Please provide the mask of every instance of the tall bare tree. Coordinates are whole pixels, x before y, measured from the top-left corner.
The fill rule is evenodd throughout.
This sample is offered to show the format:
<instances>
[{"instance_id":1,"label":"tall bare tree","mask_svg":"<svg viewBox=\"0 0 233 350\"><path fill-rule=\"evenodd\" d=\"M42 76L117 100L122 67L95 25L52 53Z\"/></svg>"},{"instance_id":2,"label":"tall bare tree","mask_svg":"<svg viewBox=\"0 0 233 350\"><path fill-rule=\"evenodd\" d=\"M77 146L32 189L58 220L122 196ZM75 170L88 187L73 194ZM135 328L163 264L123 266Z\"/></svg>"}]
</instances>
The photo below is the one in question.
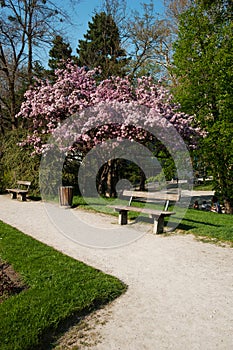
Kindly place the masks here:
<instances>
[{"instance_id":1,"label":"tall bare tree","mask_svg":"<svg viewBox=\"0 0 233 350\"><path fill-rule=\"evenodd\" d=\"M0 96L0 122L5 124L0 127L5 128L16 129L18 123L15 117L18 110L17 100L17 96L22 89L32 83L33 73L33 58L34 48L49 43L55 34L55 29L59 22L68 18L65 12L56 5L56 3L49 0L0 0L0 87L2 92Z\"/></svg>"},{"instance_id":2,"label":"tall bare tree","mask_svg":"<svg viewBox=\"0 0 233 350\"><path fill-rule=\"evenodd\" d=\"M174 81L173 73L171 69L172 65L172 55L173 51L172 47L178 31L178 19L180 14L187 9L192 0L164 0L165 10L163 14L158 14L156 10L156 1L144 2L141 3L141 11L130 10L127 6L126 0L121 1L117 0L102 0L102 10L111 15L118 27L122 46L126 51L131 60L127 71L134 77L148 74L156 76L165 76L172 81Z\"/></svg>"},{"instance_id":3,"label":"tall bare tree","mask_svg":"<svg viewBox=\"0 0 233 350\"><path fill-rule=\"evenodd\" d=\"M188 7L190 7L193 1L191 0L164 0L165 12L165 13L167 16L168 17L170 26L173 28L173 32L176 33L178 32L179 19L180 15L188 9Z\"/></svg>"},{"instance_id":4,"label":"tall bare tree","mask_svg":"<svg viewBox=\"0 0 233 350\"><path fill-rule=\"evenodd\" d=\"M125 22L127 15L127 5L126 0L103 0L102 2L101 11L106 12L107 15L111 15L114 21L120 30L122 29L122 23Z\"/></svg>"},{"instance_id":5,"label":"tall bare tree","mask_svg":"<svg viewBox=\"0 0 233 350\"><path fill-rule=\"evenodd\" d=\"M161 53L164 48L164 43L165 39L169 34L166 27L164 19L160 19L153 2L145 3L141 4L142 8L142 12L132 11L125 24L125 32L128 51L131 58L132 58L130 67L132 76L140 74L142 69L144 73L149 68L149 75L152 66L157 67L163 65Z\"/></svg>"}]
</instances>

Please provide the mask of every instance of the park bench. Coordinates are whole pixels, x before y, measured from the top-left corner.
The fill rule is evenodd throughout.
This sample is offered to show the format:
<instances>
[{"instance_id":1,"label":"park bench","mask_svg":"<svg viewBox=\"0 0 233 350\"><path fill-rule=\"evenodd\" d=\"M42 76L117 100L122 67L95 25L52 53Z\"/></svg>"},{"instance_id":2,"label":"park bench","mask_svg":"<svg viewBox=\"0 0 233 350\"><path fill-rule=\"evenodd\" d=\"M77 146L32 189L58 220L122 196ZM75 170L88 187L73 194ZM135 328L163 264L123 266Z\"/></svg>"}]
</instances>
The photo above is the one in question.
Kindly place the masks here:
<instances>
[{"instance_id":1,"label":"park bench","mask_svg":"<svg viewBox=\"0 0 233 350\"><path fill-rule=\"evenodd\" d=\"M31 183L30 181L24 181L18 180L17 183L17 188L9 188L5 189L10 193L12 199L16 199L18 198L22 201L26 201L26 196L29 190Z\"/></svg>"},{"instance_id":2,"label":"park bench","mask_svg":"<svg viewBox=\"0 0 233 350\"><path fill-rule=\"evenodd\" d=\"M129 197L129 201L128 205L121 205L109 206L119 213L119 225L126 225L128 222L128 211L138 212L141 213L148 214L150 218L154 219L153 233L157 234L158 233L164 233L164 218L176 213L172 211L168 211L169 206L171 202L175 202L179 201L180 197L180 190L175 193L159 192L154 192L134 191L124 190L122 194L124 198L125 197ZM131 205L133 201L139 202L144 201L154 203L152 202L157 202L164 203L164 207L163 210L136 207Z\"/></svg>"}]
</instances>

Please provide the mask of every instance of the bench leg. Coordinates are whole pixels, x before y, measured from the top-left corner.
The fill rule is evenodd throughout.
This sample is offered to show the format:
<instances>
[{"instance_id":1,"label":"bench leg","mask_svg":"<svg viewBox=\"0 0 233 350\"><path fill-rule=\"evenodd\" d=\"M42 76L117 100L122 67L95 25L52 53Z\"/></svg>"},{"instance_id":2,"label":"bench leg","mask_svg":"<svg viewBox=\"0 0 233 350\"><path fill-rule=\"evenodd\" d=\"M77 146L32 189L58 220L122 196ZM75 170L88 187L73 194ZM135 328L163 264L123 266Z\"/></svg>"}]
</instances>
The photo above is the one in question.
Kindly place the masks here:
<instances>
[{"instance_id":1,"label":"bench leg","mask_svg":"<svg viewBox=\"0 0 233 350\"><path fill-rule=\"evenodd\" d=\"M17 199L17 193L16 192L12 192L10 193L11 199Z\"/></svg>"},{"instance_id":2,"label":"bench leg","mask_svg":"<svg viewBox=\"0 0 233 350\"><path fill-rule=\"evenodd\" d=\"M163 216L155 217L155 216L153 217L154 221L153 233L156 234L163 233L164 229L164 218Z\"/></svg>"},{"instance_id":3,"label":"bench leg","mask_svg":"<svg viewBox=\"0 0 233 350\"><path fill-rule=\"evenodd\" d=\"M21 201L26 201L26 193L20 193L18 196Z\"/></svg>"},{"instance_id":4,"label":"bench leg","mask_svg":"<svg viewBox=\"0 0 233 350\"><path fill-rule=\"evenodd\" d=\"M119 211L119 217L118 221L120 225L126 225L128 221L127 218L127 212L126 210L123 210Z\"/></svg>"}]
</instances>

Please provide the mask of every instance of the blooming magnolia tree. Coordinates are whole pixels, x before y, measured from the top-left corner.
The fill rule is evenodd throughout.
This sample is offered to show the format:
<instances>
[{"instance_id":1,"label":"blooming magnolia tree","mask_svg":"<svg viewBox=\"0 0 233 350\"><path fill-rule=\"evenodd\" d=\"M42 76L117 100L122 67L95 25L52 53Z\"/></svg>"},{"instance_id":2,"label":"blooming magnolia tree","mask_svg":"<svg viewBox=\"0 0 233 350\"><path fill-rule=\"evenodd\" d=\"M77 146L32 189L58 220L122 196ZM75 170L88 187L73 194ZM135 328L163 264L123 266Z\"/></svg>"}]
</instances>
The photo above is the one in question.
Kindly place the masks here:
<instances>
[{"instance_id":1,"label":"blooming magnolia tree","mask_svg":"<svg viewBox=\"0 0 233 350\"><path fill-rule=\"evenodd\" d=\"M166 89L160 84L155 84L151 77L143 77L132 83L129 78L112 77L96 84L97 69L88 71L84 68L80 68L68 62L66 69L56 71L57 80L53 85L48 81L38 81L36 85L25 93L25 100L17 117L27 119L29 133L27 139L22 142L21 146L29 145L33 147L33 154L41 154L46 151L48 136L55 135L58 139L70 133L69 140L73 140L66 150L72 152L78 152L84 155L95 146L108 140L113 139L117 140L128 139L145 145L158 155L161 150L166 150L166 129L172 126L185 141L190 149L195 148L201 133L199 129L192 126L193 117L180 112L177 105L172 104L172 97ZM71 120L70 124L63 124L67 119ZM108 174L105 167L103 173ZM174 138L174 144L178 141ZM165 134L165 140L162 139Z\"/></svg>"}]
</instances>

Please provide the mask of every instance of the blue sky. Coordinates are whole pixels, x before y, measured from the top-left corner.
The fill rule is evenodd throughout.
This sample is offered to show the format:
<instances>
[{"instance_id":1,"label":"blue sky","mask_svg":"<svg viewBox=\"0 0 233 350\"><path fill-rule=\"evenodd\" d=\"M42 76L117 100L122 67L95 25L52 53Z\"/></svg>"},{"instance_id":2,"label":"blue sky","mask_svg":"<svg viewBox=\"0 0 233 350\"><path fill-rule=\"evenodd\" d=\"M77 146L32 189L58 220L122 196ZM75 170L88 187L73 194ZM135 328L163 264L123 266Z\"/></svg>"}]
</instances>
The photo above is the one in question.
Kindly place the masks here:
<instances>
[{"instance_id":1,"label":"blue sky","mask_svg":"<svg viewBox=\"0 0 233 350\"><path fill-rule=\"evenodd\" d=\"M65 0L56 0L56 4L60 7L62 7L68 12L74 23L72 26L67 24L65 28L65 39L70 43L73 50L73 54L76 54L76 49L78 45L78 40L83 38L83 36L86 32L88 28L88 21L91 21L95 10L100 10L102 2L102 0L80 0L78 4L74 7L68 4L69 2ZM139 11L141 10L141 3L150 3L150 0L127 0L127 9L133 9ZM163 0L153 0L156 10L159 14L163 12Z\"/></svg>"},{"instance_id":2,"label":"blue sky","mask_svg":"<svg viewBox=\"0 0 233 350\"><path fill-rule=\"evenodd\" d=\"M76 55L76 49L78 46L78 40L83 39L83 35L87 32L88 27L88 23L92 18L95 12L101 11L102 0L73 0L76 4L75 6L71 6L72 0L59 0L54 0L54 2L59 8L63 8L69 15L72 21L72 25L68 23L63 23L63 37L67 43L69 42L73 51L73 55ZM45 48L39 49L35 51L35 58L42 62L43 67L47 67L49 56L49 52L50 48ZM140 12L142 8L141 5L143 3L150 3L150 0L126 0L128 10L136 10ZM154 4L156 11L157 12L162 14L164 10L164 5L163 7L164 0L151 0Z\"/></svg>"}]
</instances>

